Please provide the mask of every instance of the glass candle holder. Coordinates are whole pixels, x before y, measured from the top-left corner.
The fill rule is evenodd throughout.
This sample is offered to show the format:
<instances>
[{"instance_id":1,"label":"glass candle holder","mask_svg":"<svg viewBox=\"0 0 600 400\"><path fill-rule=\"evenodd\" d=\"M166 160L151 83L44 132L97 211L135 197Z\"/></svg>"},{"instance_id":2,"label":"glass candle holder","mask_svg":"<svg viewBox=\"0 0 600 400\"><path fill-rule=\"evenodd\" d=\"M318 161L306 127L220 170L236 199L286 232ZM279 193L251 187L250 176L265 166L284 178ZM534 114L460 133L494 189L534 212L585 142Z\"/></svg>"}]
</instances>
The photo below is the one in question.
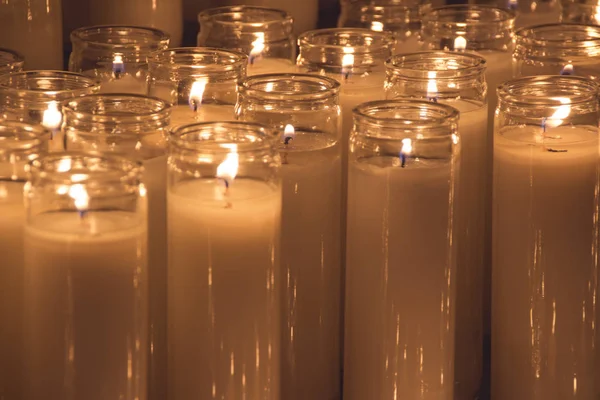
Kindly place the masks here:
<instances>
[{"instance_id":1,"label":"glass candle holder","mask_svg":"<svg viewBox=\"0 0 600 400\"><path fill-rule=\"evenodd\" d=\"M456 259L454 219L454 193L457 180L459 145L457 129L459 112L450 106L417 100L389 100L361 104L355 110L355 125L350 142L345 313L344 398L351 400L370 398L386 399L401 398L452 398L454 387L453 377L455 324L454 319Z\"/></svg>"},{"instance_id":2,"label":"glass candle holder","mask_svg":"<svg viewBox=\"0 0 600 400\"><path fill-rule=\"evenodd\" d=\"M171 123L176 126L191 123L207 121L227 121L235 119L234 114L234 109L237 99L237 86L246 75L247 56L236 52L210 48L177 48L155 53L149 63L150 77L150 84L149 89L150 95L163 99L172 105Z\"/></svg>"},{"instance_id":3,"label":"glass candle holder","mask_svg":"<svg viewBox=\"0 0 600 400\"><path fill-rule=\"evenodd\" d=\"M561 13L560 22L565 23L573 23L591 25L600 25L600 5L597 0L561 0L562 11Z\"/></svg>"},{"instance_id":4,"label":"glass candle holder","mask_svg":"<svg viewBox=\"0 0 600 400\"><path fill-rule=\"evenodd\" d=\"M421 0L379 0L375 1L365 0L341 0L341 14L338 23L338 27L345 27L366 28L375 31L387 31L394 35L395 42L394 53L409 53L419 51L420 47L418 36L420 30L421 24L420 12Z\"/></svg>"},{"instance_id":5,"label":"glass candle holder","mask_svg":"<svg viewBox=\"0 0 600 400\"><path fill-rule=\"evenodd\" d=\"M30 167L25 192L26 215L24 248L25 260L24 298L26 385L24 398L86 398L93 399L126 397L144 399L147 391L147 305L146 222L147 212L145 190L141 182L140 164L118 156L93 153L68 152L47 154L33 161Z\"/></svg>"},{"instance_id":6,"label":"glass candle holder","mask_svg":"<svg viewBox=\"0 0 600 400\"><path fill-rule=\"evenodd\" d=\"M22 378L23 364L23 257L23 233L25 212L24 208L23 189L25 178L25 167L29 161L46 151L50 133L42 127L14 121L1 121L0 126L0 252L2 259L0 266L0 321L4 321L0 330L0 393L9 398L22 398L23 382Z\"/></svg>"},{"instance_id":7,"label":"glass candle holder","mask_svg":"<svg viewBox=\"0 0 600 400\"><path fill-rule=\"evenodd\" d=\"M456 346L454 370L457 394L461 398L475 399L481 385L483 366L483 345L484 255L485 242L492 239L486 236L486 219L491 217L491 203L489 197L481 195L491 190L491 172L486 155L490 153L491 144L487 136L487 87L485 78L486 60L476 54L434 51L393 56L387 64L386 94L388 99L422 99L450 105L460 111L459 131L461 138L461 179L458 188L458 212L455 220L458 234L458 268L456 277L457 293L455 310L456 316Z\"/></svg>"},{"instance_id":8,"label":"glass candle holder","mask_svg":"<svg viewBox=\"0 0 600 400\"><path fill-rule=\"evenodd\" d=\"M107 152L124 156L142 162L144 182L148 192L148 271L150 307L150 323L149 342L150 370L149 391L157 395L162 394L166 397L166 375L167 353L166 344L167 250L166 227L166 131L169 125L170 111L169 107L164 100L137 95L115 94L95 94L76 98L66 102L63 108L64 122L61 129L66 137L67 150Z\"/></svg>"},{"instance_id":9,"label":"glass candle holder","mask_svg":"<svg viewBox=\"0 0 600 400\"><path fill-rule=\"evenodd\" d=\"M492 4L504 8L508 8L512 10L516 13L515 26L518 29L535 25L552 24L559 22L561 13L561 6L559 0L501 0L499 1L493 1Z\"/></svg>"},{"instance_id":10,"label":"glass candle holder","mask_svg":"<svg viewBox=\"0 0 600 400\"><path fill-rule=\"evenodd\" d=\"M168 34L157 29L125 26L94 26L79 28L71 33L73 48L69 61L69 70L89 76L100 81L100 93L122 93L147 94L148 90L148 58L152 52L164 50L168 47L170 38Z\"/></svg>"},{"instance_id":11,"label":"glass candle holder","mask_svg":"<svg viewBox=\"0 0 600 400\"><path fill-rule=\"evenodd\" d=\"M11 50L5 49L0 49L0 75L1 75L13 72L20 72L23 68L24 62L24 58L19 54Z\"/></svg>"},{"instance_id":12,"label":"glass candle holder","mask_svg":"<svg viewBox=\"0 0 600 400\"><path fill-rule=\"evenodd\" d=\"M276 151L272 132L261 125L237 122L215 122L185 125L174 130L170 139L168 183L169 295L169 397L175 400L198 396L204 398L223 398L227 393L252 394L264 400L279 400L280 336L280 307L281 301L279 247L281 206L280 161Z\"/></svg>"},{"instance_id":13,"label":"glass candle holder","mask_svg":"<svg viewBox=\"0 0 600 400\"><path fill-rule=\"evenodd\" d=\"M598 396L599 352L595 325L600 319L600 309L595 306L598 287L598 162L599 152L598 127L600 120L597 84L586 78L567 76L538 76L512 80L500 86L494 145L494 209L492 372L492 397L519 399L593 399Z\"/></svg>"},{"instance_id":14,"label":"glass candle holder","mask_svg":"<svg viewBox=\"0 0 600 400\"><path fill-rule=\"evenodd\" d=\"M247 75L293 72L296 55L296 45L293 33L293 18L283 10L252 6L231 6L214 8L201 12L198 17L201 27L197 40L198 46L203 46L228 49L240 52L248 55Z\"/></svg>"},{"instance_id":15,"label":"glass candle holder","mask_svg":"<svg viewBox=\"0 0 600 400\"><path fill-rule=\"evenodd\" d=\"M514 77L544 75L575 75L588 77L595 80L600 78L600 27L596 26L569 24L549 24L529 27L516 32L516 44L513 56Z\"/></svg>"},{"instance_id":16,"label":"glass candle holder","mask_svg":"<svg viewBox=\"0 0 600 400\"><path fill-rule=\"evenodd\" d=\"M16 120L33 124L40 124L52 131L52 141L49 149L58 151L64 149L63 137L60 133L60 126L62 122L62 102L72 98L97 92L99 88L98 84L92 79L79 74L59 71L29 71L0 75L0 114L4 119Z\"/></svg>"},{"instance_id":17,"label":"glass candle holder","mask_svg":"<svg viewBox=\"0 0 600 400\"><path fill-rule=\"evenodd\" d=\"M278 132L277 150L280 152L283 194L281 255L283 271L286 277L282 327L282 347L281 398L298 400L308 398L339 399L341 386L340 373L341 265L341 127L339 101L339 83L333 79L311 75L274 74L248 77L239 88L237 115L240 120L263 123L272 127Z\"/></svg>"}]
</instances>

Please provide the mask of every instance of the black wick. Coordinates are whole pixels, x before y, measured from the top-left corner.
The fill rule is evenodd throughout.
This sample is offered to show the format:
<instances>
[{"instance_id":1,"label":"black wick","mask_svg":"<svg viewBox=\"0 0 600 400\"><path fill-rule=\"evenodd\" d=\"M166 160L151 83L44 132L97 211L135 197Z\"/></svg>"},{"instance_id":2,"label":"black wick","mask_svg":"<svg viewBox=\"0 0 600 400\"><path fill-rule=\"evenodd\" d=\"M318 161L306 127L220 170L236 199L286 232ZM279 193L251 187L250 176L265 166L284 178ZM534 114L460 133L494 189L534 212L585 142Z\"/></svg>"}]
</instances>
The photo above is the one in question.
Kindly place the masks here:
<instances>
[{"instance_id":1,"label":"black wick","mask_svg":"<svg viewBox=\"0 0 600 400\"><path fill-rule=\"evenodd\" d=\"M191 102L191 105L194 112L197 112L198 106L197 100L193 99L189 102Z\"/></svg>"},{"instance_id":2,"label":"black wick","mask_svg":"<svg viewBox=\"0 0 600 400\"><path fill-rule=\"evenodd\" d=\"M401 162L401 168L405 168L406 164L406 155L403 153L400 154Z\"/></svg>"},{"instance_id":3,"label":"black wick","mask_svg":"<svg viewBox=\"0 0 600 400\"><path fill-rule=\"evenodd\" d=\"M287 137L285 137L284 141L284 145L287 145L285 146L289 145L289 143L292 139L293 141L293 137L289 136Z\"/></svg>"}]
</instances>

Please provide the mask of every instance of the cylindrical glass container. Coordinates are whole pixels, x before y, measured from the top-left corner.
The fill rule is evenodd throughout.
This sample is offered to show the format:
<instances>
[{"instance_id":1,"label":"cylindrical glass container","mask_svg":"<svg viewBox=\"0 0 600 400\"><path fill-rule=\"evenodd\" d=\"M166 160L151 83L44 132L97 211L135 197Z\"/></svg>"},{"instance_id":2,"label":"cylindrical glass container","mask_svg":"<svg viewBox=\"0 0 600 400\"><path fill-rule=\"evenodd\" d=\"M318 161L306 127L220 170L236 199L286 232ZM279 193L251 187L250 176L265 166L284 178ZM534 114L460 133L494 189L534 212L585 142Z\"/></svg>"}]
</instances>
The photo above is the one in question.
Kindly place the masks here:
<instances>
[{"instance_id":1,"label":"cylindrical glass container","mask_svg":"<svg viewBox=\"0 0 600 400\"><path fill-rule=\"evenodd\" d=\"M25 256L24 311L26 382L24 400L46 398L82 398L94 400L116 398L145 400L147 396L147 347L148 325L146 245L146 190L140 181L141 171L139 164L117 156L94 153L67 152L58 154L50 153L35 160L31 164L25 189L26 213L24 250Z\"/></svg>"},{"instance_id":2,"label":"cylindrical glass container","mask_svg":"<svg viewBox=\"0 0 600 400\"><path fill-rule=\"evenodd\" d=\"M0 47L11 49L24 56L27 69L39 70L43 69L56 70L63 70L62 13L61 0L32 0L28 1L10 0L0 1Z\"/></svg>"},{"instance_id":3,"label":"cylindrical glass container","mask_svg":"<svg viewBox=\"0 0 600 400\"><path fill-rule=\"evenodd\" d=\"M35 124L40 124L52 131L52 141L50 145L51 150L64 150L63 138L60 133L62 102L69 99L96 92L99 88L98 84L92 79L79 74L59 71L30 71L0 75L0 114L3 118Z\"/></svg>"},{"instance_id":4,"label":"cylindrical glass container","mask_svg":"<svg viewBox=\"0 0 600 400\"><path fill-rule=\"evenodd\" d=\"M573 23L591 25L600 25L600 3L596 0L561 0L562 11L561 15L560 22L565 23Z\"/></svg>"},{"instance_id":5,"label":"cylindrical glass container","mask_svg":"<svg viewBox=\"0 0 600 400\"><path fill-rule=\"evenodd\" d=\"M341 395L340 365L341 257L341 126L339 102L339 83L333 79L311 75L273 74L247 78L239 89L237 115L240 120L263 123L274 128L278 134L277 149L282 159L282 178L283 194L281 255L285 289L285 296L283 305L281 398L293 400L312 399L339 399Z\"/></svg>"},{"instance_id":6,"label":"cylindrical glass container","mask_svg":"<svg viewBox=\"0 0 600 400\"><path fill-rule=\"evenodd\" d=\"M261 125L237 122L215 122L184 125L173 131L170 140L168 179L169 305L169 398L175 400L198 398L245 398L276 400L280 398L280 369L281 301L279 248L281 205L280 160L275 148L272 132Z\"/></svg>"},{"instance_id":7,"label":"cylindrical glass container","mask_svg":"<svg viewBox=\"0 0 600 400\"><path fill-rule=\"evenodd\" d=\"M395 42L394 53L409 53L421 50L418 36L421 25L420 8L422 0L341 0L341 13L338 23L338 27L347 27L366 28L375 31L387 31L394 35Z\"/></svg>"},{"instance_id":8,"label":"cylindrical glass container","mask_svg":"<svg viewBox=\"0 0 600 400\"><path fill-rule=\"evenodd\" d=\"M594 79L600 79L600 27L596 26L569 24L551 24L529 27L516 32L516 44L513 56L514 77L546 75L575 75L588 77Z\"/></svg>"},{"instance_id":9,"label":"cylindrical glass container","mask_svg":"<svg viewBox=\"0 0 600 400\"><path fill-rule=\"evenodd\" d=\"M166 399L166 370L167 358L166 337L167 323L166 319L167 275L166 204L166 131L169 125L170 109L164 100L136 95L114 94L102 94L79 97L65 103L63 108L64 122L62 126L63 133L66 137L66 150L93 151L108 152L125 156L142 162L144 182L148 193L148 268L150 317L149 348L150 361L149 390L158 398Z\"/></svg>"},{"instance_id":10,"label":"cylindrical glass container","mask_svg":"<svg viewBox=\"0 0 600 400\"><path fill-rule=\"evenodd\" d=\"M394 56L387 64L386 94L388 99L422 99L450 105L460 111L460 121L458 129L461 137L461 179L458 188L458 211L455 219L458 235L458 265L456 277L457 293L455 310L456 314L456 329L455 378L458 398L475 399L480 387L483 368L483 290L484 246L486 238L486 216L491 208L482 194L491 188L488 176L486 155L491 144L487 137L487 87L485 78L486 60L475 54L437 51L407 54Z\"/></svg>"},{"instance_id":11,"label":"cylindrical glass container","mask_svg":"<svg viewBox=\"0 0 600 400\"><path fill-rule=\"evenodd\" d=\"M562 76L539 76L512 80L500 86L494 145L494 207L492 373L492 398L501 399L561 400L570 399L593 400L600 396L600 371L597 327L600 320L600 309L596 305L600 276L598 271L599 149L598 129L600 114L597 84L587 78Z\"/></svg>"},{"instance_id":12,"label":"cylindrical glass container","mask_svg":"<svg viewBox=\"0 0 600 400\"><path fill-rule=\"evenodd\" d=\"M0 252L2 259L0 266L0 318L2 324L0 331L0 391L3 397L12 399L23 398L23 329L23 232L25 211L24 207L23 190L25 179L25 167L29 161L46 151L50 132L38 125L31 125L14 121L0 121Z\"/></svg>"},{"instance_id":13,"label":"cylindrical glass container","mask_svg":"<svg viewBox=\"0 0 600 400\"><path fill-rule=\"evenodd\" d=\"M0 75L1 75L13 72L20 72L23 68L24 62L24 58L19 54L11 50L5 49L0 49Z\"/></svg>"},{"instance_id":14,"label":"cylindrical glass container","mask_svg":"<svg viewBox=\"0 0 600 400\"><path fill-rule=\"evenodd\" d=\"M293 33L293 19L289 14L281 10L261 7L245 6L230 6L210 9L200 13L198 17L201 27L197 41L198 46L231 49L248 55L248 75L291 72L295 69L294 65L296 58L296 45Z\"/></svg>"},{"instance_id":15,"label":"cylindrical glass container","mask_svg":"<svg viewBox=\"0 0 600 400\"><path fill-rule=\"evenodd\" d=\"M355 109L355 127L350 142L345 316L344 398L349 400L370 399L392 400L398 398L452 399L454 387L455 288L456 262L454 215L455 204L454 197L457 180L459 145L457 129L459 112L450 106L417 100L388 100L362 104Z\"/></svg>"},{"instance_id":16,"label":"cylindrical glass container","mask_svg":"<svg viewBox=\"0 0 600 400\"><path fill-rule=\"evenodd\" d=\"M516 12L515 26L517 29L537 25L559 23L561 12L560 0L497 0L490 3L499 7L508 8Z\"/></svg>"},{"instance_id":17,"label":"cylindrical glass container","mask_svg":"<svg viewBox=\"0 0 600 400\"><path fill-rule=\"evenodd\" d=\"M206 121L226 121L234 119L234 109L237 99L237 86L246 76L246 68L247 58L244 54L225 50L209 48L174 48L155 53L149 62L150 79L149 94L165 100L172 106L171 125L178 125Z\"/></svg>"},{"instance_id":18,"label":"cylindrical glass container","mask_svg":"<svg viewBox=\"0 0 600 400\"><path fill-rule=\"evenodd\" d=\"M96 26L77 29L71 33L73 48L69 61L69 70L93 77L101 83L100 92L109 93L124 93L147 94L148 90L147 76L148 72L148 59L151 53L156 51L165 50L169 44L169 35L162 31L149 28L122 26Z\"/></svg>"}]
</instances>

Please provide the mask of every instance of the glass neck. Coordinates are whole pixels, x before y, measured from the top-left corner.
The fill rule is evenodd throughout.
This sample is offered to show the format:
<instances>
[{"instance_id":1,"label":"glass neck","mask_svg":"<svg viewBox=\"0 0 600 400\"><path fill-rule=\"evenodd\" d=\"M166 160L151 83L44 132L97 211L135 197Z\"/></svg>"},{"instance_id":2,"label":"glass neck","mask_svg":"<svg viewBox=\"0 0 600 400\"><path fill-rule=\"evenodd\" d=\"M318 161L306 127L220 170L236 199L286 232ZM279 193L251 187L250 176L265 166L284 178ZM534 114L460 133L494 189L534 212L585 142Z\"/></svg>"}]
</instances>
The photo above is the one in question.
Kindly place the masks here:
<instances>
[{"instance_id":1,"label":"glass neck","mask_svg":"<svg viewBox=\"0 0 600 400\"><path fill-rule=\"evenodd\" d=\"M39 125L30 125L25 123L14 121L2 121L0 124L0 181L4 179L13 180L24 179L26 166L29 162L40 154L46 152L48 148L48 141L51 135L49 131Z\"/></svg>"},{"instance_id":2,"label":"glass neck","mask_svg":"<svg viewBox=\"0 0 600 400\"><path fill-rule=\"evenodd\" d=\"M342 1L342 18L344 21L344 26L350 26L367 28L376 31L396 31L402 29L407 29L411 31L417 30L421 27L419 9L421 4L417 1L411 2L406 2L391 0L387 0L379 1L374 3L367 0L361 0L357 1Z\"/></svg>"},{"instance_id":3,"label":"glass neck","mask_svg":"<svg viewBox=\"0 0 600 400\"><path fill-rule=\"evenodd\" d=\"M522 29L516 32L516 37L515 58L522 60L528 59L537 60L547 60L558 61L555 59L559 59L567 63L572 63L575 58L581 61L585 61L585 59L600 56L600 27L574 24L548 24ZM557 75L562 71L556 71Z\"/></svg>"},{"instance_id":4,"label":"glass neck","mask_svg":"<svg viewBox=\"0 0 600 400\"><path fill-rule=\"evenodd\" d=\"M166 49L169 45L170 37L167 33L157 29L126 26L94 26L90 27L79 28L71 33L74 51L84 50L102 53L117 53L126 58L139 57L147 58L153 52Z\"/></svg>"}]
</instances>

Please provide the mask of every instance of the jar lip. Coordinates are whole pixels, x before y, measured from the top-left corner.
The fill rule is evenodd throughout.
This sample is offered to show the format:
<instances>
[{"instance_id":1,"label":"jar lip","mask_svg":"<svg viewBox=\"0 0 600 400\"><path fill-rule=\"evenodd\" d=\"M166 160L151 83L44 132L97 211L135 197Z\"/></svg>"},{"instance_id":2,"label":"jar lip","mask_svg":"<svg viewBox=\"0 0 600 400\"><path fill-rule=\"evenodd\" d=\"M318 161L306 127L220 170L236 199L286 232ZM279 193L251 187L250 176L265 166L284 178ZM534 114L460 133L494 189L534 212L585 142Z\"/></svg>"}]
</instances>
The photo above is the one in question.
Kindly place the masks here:
<instances>
[{"instance_id":1,"label":"jar lip","mask_svg":"<svg viewBox=\"0 0 600 400\"><path fill-rule=\"evenodd\" d=\"M324 76L311 74L291 73L280 73L278 74L266 74L250 76L244 79L239 88L240 94L246 96L261 100L280 101L312 101L325 99L339 94L340 84L337 80ZM277 86L278 83L293 86L288 90ZM294 91L293 89L301 90L300 84L304 86L305 91Z\"/></svg>"},{"instance_id":2,"label":"jar lip","mask_svg":"<svg viewBox=\"0 0 600 400\"><path fill-rule=\"evenodd\" d=\"M497 88L497 94L500 102L515 105L525 106L529 105L553 107L559 106L567 104L574 105L585 103L592 101L597 102L600 91L600 86L594 81L588 78L576 76L546 75L526 77L513 79L503 83ZM544 93L544 89L552 90L553 94Z\"/></svg>"},{"instance_id":3,"label":"jar lip","mask_svg":"<svg viewBox=\"0 0 600 400\"><path fill-rule=\"evenodd\" d=\"M389 50L394 43L394 39L392 34L388 32L380 32L362 28L329 28L323 29L311 30L300 35L298 39L298 43L301 48L312 49L317 49L341 52L350 47L355 50L351 54L366 54L379 52L383 50ZM351 44L350 40L359 40L359 44Z\"/></svg>"},{"instance_id":4,"label":"jar lip","mask_svg":"<svg viewBox=\"0 0 600 400\"><path fill-rule=\"evenodd\" d=\"M245 5L238 5L234 6L227 6L211 8L203 11L198 14L198 19L199 23L214 22L225 25L231 25L250 28L263 27L276 24L293 24L293 19L291 15L285 11L280 9L265 7ZM254 13L262 13L264 19L261 20L257 18L253 19L249 18Z\"/></svg>"},{"instance_id":5,"label":"jar lip","mask_svg":"<svg viewBox=\"0 0 600 400\"><path fill-rule=\"evenodd\" d=\"M482 26L495 23L498 24L514 21L516 17L515 11L491 5L468 5L460 4L458 5L449 5L431 8L422 15L422 23L442 23L458 27L466 27L465 23L469 23L469 27ZM492 16L492 20L479 18L460 21L455 20L457 15L465 15L470 12L476 12L485 13Z\"/></svg>"},{"instance_id":6,"label":"jar lip","mask_svg":"<svg viewBox=\"0 0 600 400\"><path fill-rule=\"evenodd\" d=\"M84 42L91 46L96 47L114 50L128 51L145 50L152 51L167 48L170 40L170 35L166 32L155 28L147 27L124 25L97 25L95 26L82 27L72 31L70 37L72 42ZM110 40L99 40L98 35L110 35ZM136 41L131 35L137 35L144 38L146 41ZM127 42L113 42L111 40L127 38Z\"/></svg>"},{"instance_id":7,"label":"jar lip","mask_svg":"<svg viewBox=\"0 0 600 400\"><path fill-rule=\"evenodd\" d=\"M0 76L0 90L13 94L20 92L32 93L46 96L50 99L64 98L77 96L89 93L99 88L99 83L92 78L86 76L75 72L44 70L34 70L28 71L14 72ZM46 88L32 88L28 86L32 80L40 82L51 83L54 81L60 81L68 83L73 86L60 90L54 90Z\"/></svg>"},{"instance_id":8,"label":"jar lip","mask_svg":"<svg viewBox=\"0 0 600 400\"><path fill-rule=\"evenodd\" d=\"M22 67L24 64L24 57L19 53L15 51L8 49L4 48L0 48L0 67L11 66L18 66Z\"/></svg>"},{"instance_id":9,"label":"jar lip","mask_svg":"<svg viewBox=\"0 0 600 400\"><path fill-rule=\"evenodd\" d=\"M42 144L50 140L52 133L41 125L34 125L17 121L0 121L0 159L4 154L21 153L26 153L41 148Z\"/></svg>"},{"instance_id":10,"label":"jar lip","mask_svg":"<svg viewBox=\"0 0 600 400\"><path fill-rule=\"evenodd\" d=\"M421 79L430 80L428 79L444 80L449 79L474 78L484 73L487 68L487 63L485 58L473 53L461 52L439 51L425 51L421 52L399 54L392 56L386 63L386 69L394 75L420 80ZM431 72L435 72L435 76L431 76Z\"/></svg>"},{"instance_id":11,"label":"jar lip","mask_svg":"<svg viewBox=\"0 0 600 400\"><path fill-rule=\"evenodd\" d=\"M156 52L152 56L149 61L150 64L157 64L162 66L169 65L175 67L186 67L194 69L210 71L218 69L228 71L246 67L248 56L240 52L218 48L204 47L179 47L177 48L171 48ZM206 59L213 61L209 63L198 64L197 61L206 61ZM186 58L177 62L176 57Z\"/></svg>"},{"instance_id":12,"label":"jar lip","mask_svg":"<svg viewBox=\"0 0 600 400\"><path fill-rule=\"evenodd\" d=\"M188 150L200 150L204 152L219 153L226 153L231 152L231 148L226 145L237 144L236 149L237 153L251 152L260 150L273 149L274 143L277 136L276 132L271 128L265 125L251 122L233 121L226 122L200 122L178 126L172 130L169 140L170 146ZM225 140L219 139L219 135L223 135Z\"/></svg>"},{"instance_id":13,"label":"jar lip","mask_svg":"<svg viewBox=\"0 0 600 400\"><path fill-rule=\"evenodd\" d=\"M531 26L519 29L515 33L517 44L525 44L533 46L552 46L568 50L573 47L580 48L596 47L600 46L600 27L591 25L563 23L554 23L552 24L547 24ZM554 33L558 33L563 35L550 36ZM545 34L551 35L544 37Z\"/></svg>"},{"instance_id":14,"label":"jar lip","mask_svg":"<svg viewBox=\"0 0 600 400\"><path fill-rule=\"evenodd\" d=\"M445 124L457 123L459 119L459 111L453 107L443 104L421 100L405 99L403 100L381 100L362 103L353 109L354 118L375 125L380 125L384 124L388 127L400 128L404 130L435 128ZM395 118L377 116L377 114L392 111L392 110L419 111L422 119L416 119L404 117L397 113ZM428 118L424 118L426 114L422 111L428 111L432 113Z\"/></svg>"}]
</instances>

